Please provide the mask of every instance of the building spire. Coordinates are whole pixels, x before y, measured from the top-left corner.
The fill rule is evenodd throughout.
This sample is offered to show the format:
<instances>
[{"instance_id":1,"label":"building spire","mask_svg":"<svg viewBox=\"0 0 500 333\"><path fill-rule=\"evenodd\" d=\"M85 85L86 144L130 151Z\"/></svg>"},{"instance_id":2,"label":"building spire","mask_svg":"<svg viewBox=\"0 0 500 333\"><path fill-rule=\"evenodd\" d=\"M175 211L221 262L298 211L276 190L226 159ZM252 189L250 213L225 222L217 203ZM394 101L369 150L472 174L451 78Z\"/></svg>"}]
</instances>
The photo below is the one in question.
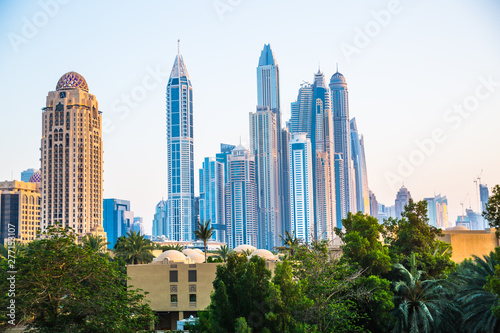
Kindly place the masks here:
<instances>
[{"instance_id":1,"label":"building spire","mask_svg":"<svg viewBox=\"0 0 500 333\"><path fill-rule=\"evenodd\" d=\"M338 74L338 61L336 64L336 71Z\"/></svg>"},{"instance_id":2,"label":"building spire","mask_svg":"<svg viewBox=\"0 0 500 333\"><path fill-rule=\"evenodd\" d=\"M180 57L180 39L178 39L178 57Z\"/></svg>"}]
</instances>

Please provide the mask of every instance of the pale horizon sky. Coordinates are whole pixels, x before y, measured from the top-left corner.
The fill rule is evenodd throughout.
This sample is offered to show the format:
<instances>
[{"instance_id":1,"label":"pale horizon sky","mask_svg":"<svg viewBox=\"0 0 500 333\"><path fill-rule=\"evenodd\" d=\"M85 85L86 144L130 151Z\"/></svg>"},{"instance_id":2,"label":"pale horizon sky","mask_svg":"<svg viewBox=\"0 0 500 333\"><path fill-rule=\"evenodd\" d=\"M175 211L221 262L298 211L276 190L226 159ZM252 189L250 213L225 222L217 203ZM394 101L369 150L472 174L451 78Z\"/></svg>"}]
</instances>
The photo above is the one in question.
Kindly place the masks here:
<instances>
[{"instance_id":1,"label":"pale horizon sky","mask_svg":"<svg viewBox=\"0 0 500 333\"><path fill-rule=\"evenodd\" d=\"M298 89L303 81L311 81L319 65L329 82L337 62L348 83L351 118L356 117L359 132L364 135L369 186L381 204L392 205L402 181L417 201L440 193L448 197L450 223L454 223L461 210L460 202L468 195L464 205L477 209L477 195L473 180L482 171L482 182L490 187L500 183L499 129L500 119L500 4L494 0L394 1L307 1L219 0L126 2L117 0L105 1L40 0L19 2L0 1L0 87L3 110L0 114L0 180L20 179L21 170L40 167L41 111L48 93L65 72L76 71L85 77L91 93L96 96L104 118L104 198L128 199L136 216L142 216L149 234L156 204L166 195L165 87L177 50L177 40L181 39L181 50L194 88L195 165L196 175L204 157L215 156L221 143L238 144L240 139L248 147L248 115L257 106L256 67L263 44L270 43L280 68L282 120L290 120L290 102L296 101Z\"/></svg>"}]
</instances>

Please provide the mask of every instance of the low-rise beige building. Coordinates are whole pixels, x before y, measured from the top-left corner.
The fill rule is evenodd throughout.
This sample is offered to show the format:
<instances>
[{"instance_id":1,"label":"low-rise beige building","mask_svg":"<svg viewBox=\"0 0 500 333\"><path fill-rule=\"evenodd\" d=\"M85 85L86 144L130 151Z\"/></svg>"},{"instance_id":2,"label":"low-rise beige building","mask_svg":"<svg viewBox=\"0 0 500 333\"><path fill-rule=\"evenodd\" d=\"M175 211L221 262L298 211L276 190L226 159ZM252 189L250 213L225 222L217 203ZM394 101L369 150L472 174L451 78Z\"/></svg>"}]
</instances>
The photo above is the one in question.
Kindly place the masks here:
<instances>
[{"instance_id":1,"label":"low-rise beige building","mask_svg":"<svg viewBox=\"0 0 500 333\"><path fill-rule=\"evenodd\" d=\"M452 255L451 259L457 263L461 262L465 259L470 258L474 255L482 258L482 257L491 253L495 248L499 246L499 241L496 236L494 227L483 230L469 230L465 227L461 226L457 226L443 231L444 236L439 239L452 245Z\"/></svg>"}]
</instances>

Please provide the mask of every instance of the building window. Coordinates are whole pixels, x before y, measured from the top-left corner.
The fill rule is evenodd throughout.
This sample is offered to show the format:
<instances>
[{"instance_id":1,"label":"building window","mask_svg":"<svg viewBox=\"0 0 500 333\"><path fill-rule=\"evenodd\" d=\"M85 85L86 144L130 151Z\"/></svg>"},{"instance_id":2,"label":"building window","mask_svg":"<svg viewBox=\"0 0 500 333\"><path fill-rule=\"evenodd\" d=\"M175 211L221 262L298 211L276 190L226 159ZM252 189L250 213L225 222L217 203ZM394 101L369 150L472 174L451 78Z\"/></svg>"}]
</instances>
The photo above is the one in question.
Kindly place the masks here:
<instances>
[{"instance_id":1,"label":"building window","mask_svg":"<svg viewBox=\"0 0 500 333\"><path fill-rule=\"evenodd\" d=\"M177 294L171 294L171 306L173 307L177 307L177 305L178 299Z\"/></svg>"},{"instance_id":2,"label":"building window","mask_svg":"<svg viewBox=\"0 0 500 333\"><path fill-rule=\"evenodd\" d=\"M195 270L189 270L188 273L188 282L197 282L197 271Z\"/></svg>"},{"instance_id":3,"label":"building window","mask_svg":"<svg viewBox=\"0 0 500 333\"><path fill-rule=\"evenodd\" d=\"M173 282L178 282L178 271L170 271L170 280L171 284Z\"/></svg>"},{"instance_id":4,"label":"building window","mask_svg":"<svg viewBox=\"0 0 500 333\"><path fill-rule=\"evenodd\" d=\"M189 300L190 306L196 306L196 302L197 296L196 294L190 294L189 296Z\"/></svg>"}]
</instances>

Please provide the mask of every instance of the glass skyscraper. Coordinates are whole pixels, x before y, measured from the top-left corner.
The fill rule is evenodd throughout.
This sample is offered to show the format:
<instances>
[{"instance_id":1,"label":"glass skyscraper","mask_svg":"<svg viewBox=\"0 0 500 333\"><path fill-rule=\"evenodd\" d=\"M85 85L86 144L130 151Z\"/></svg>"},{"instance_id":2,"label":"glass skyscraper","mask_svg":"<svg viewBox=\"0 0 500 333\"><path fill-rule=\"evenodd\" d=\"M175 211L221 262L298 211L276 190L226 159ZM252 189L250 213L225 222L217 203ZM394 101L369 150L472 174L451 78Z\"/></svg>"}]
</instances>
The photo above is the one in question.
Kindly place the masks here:
<instances>
[{"instance_id":1,"label":"glass skyscraper","mask_svg":"<svg viewBox=\"0 0 500 333\"><path fill-rule=\"evenodd\" d=\"M290 202L291 228L297 238L309 244L315 238L314 231L314 206L313 183L312 168L313 164L311 154L312 156L311 143L305 133L294 133L289 144L289 163L290 193L291 197Z\"/></svg>"},{"instance_id":2,"label":"glass skyscraper","mask_svg":"<svg viewBox=\"0 0 500 333\"><path fill-rule=\"evenodd\" d=\"M365 156L364 151L364 143L363 136L359 134L355 117L350 122L351 146L351 151L354 169L355 178L354 185L355 183L356 205L357 211L360 211L365 214L370 214L370 203L368 181Z\"/></svg>"},{"instance_id":3,"label":"glass skyscraper","mask_svg":"<svg viewBox=\"0 0 500 333\"><path fill-rule=\"evenodd\" d=\"M103 200L103 226L107 236L108 248L113 248L117 240L120 236L124 236L132 229L134 221L134 214L130 210L130 201L112 198Z\"/></svg>"},{"instance_id":4,"label":"glass skyscraper","mask_svg":"<svg viewBox=\"0 0 500 333\"><path fill-rule=\"evenodd\" d=\"M257 187L255 175L255 160L253 155L241 145L238 145L227 158L227 171L228 177L225 189L226 201L225 201L227 240L229 247L233 248L245 244L258 247L258 216L257 193Z\"/></svg>"},{"instance_id":5,"label":"glass skyscraper","mask_svg":"<svg viewBox=\"0 0 500 333\"><path fill-rule=\"evenodd\" d=\"M155 212L152 224L152 238L160 238L168 236L168 219L167 202L163 199L155 206Z\"/></svg>"},{"instance_id":6,"label":"glass skyscraper","mask_svg":"<svg viewBox=\"0 0 500 333\"><path fill-rule=\"evenodd\" d=\"M193 119L193 91L190 79L182 56L179 52L175 59L166 90L167 139L167 162L168 166L167 183L168 230L166 235L170 240L185 241L194 240L194 229L195 225L194 212L194 160Z\"/></svg>"},{"instance_id":7,"label":"glass skyscraper","mask_svg":"<svg viewBox=\"0 0 500 333\"><path fill-rule=\"evenodd\" d=\"M199 206L200 221L205 222L210 221L210 224L214 229L212 240L220 242L225 242L225 234L226 230L225 226L224 199L224 165L213 158L206 157L203 163L203 167L199 171L199 189L200 193Z\"/></svg>"},{"instance_id":8,"label":"glass skyscraper","mask_svg":"<svg viewBox=\"0 0 500 333\"><path fill-rule=\"evenodd\" d=\"M348 212L356 212L356 207L352 176L353 175L352 168L350 126L347 83L343 75L337 71L331 78L330 83L332 106L333 111L334 139L335 153L342 154L343 166L343 182L339 182L336 186L341 186L340 191L343 192L343 202L337 201L337 210L340 210L340 217L345 218ZM337 221L337 225L341 221Z\"/></svg>"}]
</instances>

